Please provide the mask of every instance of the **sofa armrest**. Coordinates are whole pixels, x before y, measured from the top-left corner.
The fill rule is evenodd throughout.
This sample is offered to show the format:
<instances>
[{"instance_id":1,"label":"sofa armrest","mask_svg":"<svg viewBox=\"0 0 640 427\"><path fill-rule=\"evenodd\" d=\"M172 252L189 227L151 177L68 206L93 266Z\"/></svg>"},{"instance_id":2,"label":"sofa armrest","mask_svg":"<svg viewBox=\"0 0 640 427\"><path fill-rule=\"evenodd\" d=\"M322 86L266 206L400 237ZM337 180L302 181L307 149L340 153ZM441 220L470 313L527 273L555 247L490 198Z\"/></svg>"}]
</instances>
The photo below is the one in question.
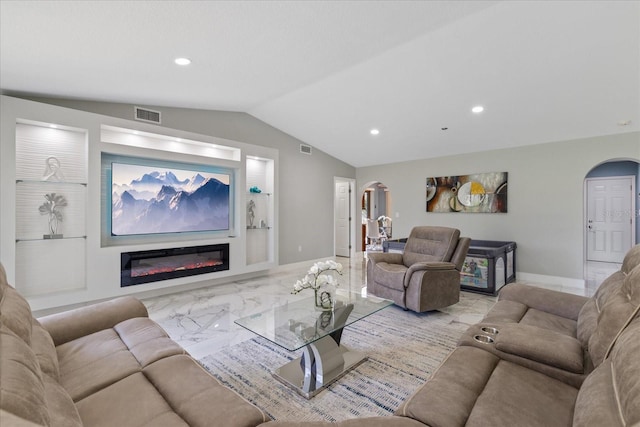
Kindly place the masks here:
<instances>
[{"instance_id":1,"label":"sofa armrest","mask_svg":"<svg viewBox=\"0 0 640 427\"><path fill-rule=\"evenodd\" d=\"M499 293L499 300L509 300L521 303L535 309L559 316L577 321L578 315L580 311L589 298L582 296L541 288L523 284L509 284L501 289Z\"/></svg>"},{"instance_id":2,"label":"sofa armrest","mask_svg":"<svg viewBox=\"0 0 640 427\"><path fill-rule=\"evenodd\" d=\"M60 345L73 340L102 330L112 328L120 322L137 317L148 317L147 309L137 298L126 296L55 314L42 317L38 319L41 324L50 334L56 346Z\"/></svg>"},{"instance_id":3,"label":"sofa armrest","mask_svg":"<svg viewBox=\"0 0 640 427\"><path fill-rule=\"evenodd\" d=\"M550 366L556 367L562 370L578 374L584 374L584 358L582 346L579 341L575 338L549 330L532 326L520 324L504 324L499 327L499 332L495 336L495 346L498 351L511 354Z\"/></svg>"}]
</instances>

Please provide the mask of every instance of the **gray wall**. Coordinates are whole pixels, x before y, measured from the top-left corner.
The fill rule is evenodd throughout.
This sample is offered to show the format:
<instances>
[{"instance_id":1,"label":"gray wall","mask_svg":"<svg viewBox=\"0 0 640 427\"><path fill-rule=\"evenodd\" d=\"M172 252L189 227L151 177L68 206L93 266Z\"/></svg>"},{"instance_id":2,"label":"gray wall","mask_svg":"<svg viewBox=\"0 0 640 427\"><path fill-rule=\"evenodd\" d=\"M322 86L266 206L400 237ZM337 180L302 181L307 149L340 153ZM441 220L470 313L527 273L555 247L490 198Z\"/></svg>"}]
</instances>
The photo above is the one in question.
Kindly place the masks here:
<instances>
[{"instance_id":1,"label":"gray wall","mask_svg":"<svg viewBox=\"0 0 640 427\"><path fill-rule=\"evenodd\" d=\"M461 155L360 168L356 171L359 194L370 181L379 181L388 186L393 201L392 212L394 238L406 237L414 225L439 225L457 227L466 235L475 239L513 241L517 243L517 270L526 273L575 279L583 279L584 245L584 179L591 169L607 160L640 160L640 132L568 141ZM426 213L425 208L425 186L427 177L508 171L508 213L500 214L465 213Z\"/></svg>"},{"instance_id":2,"label":"gray wall","mask_svg":"<svg viewBox=\"0 0 640 427\"><path fill-rule=\"evenodd\" d=\"M162 115L162 126L217 137L274 148L279 150L279 247L279 264L285 264L331 256L334 254L334 220L333 216L334 176L355 179L355 168L316 149L311 156L299 152L300 141L281 131L245 113L136 105L159 111ZM132 120L134 113L134 105L60 99L22 97L36 101L109 116ZM298 251L300 245L303 251Z\"/></svg>"}]
</instances>

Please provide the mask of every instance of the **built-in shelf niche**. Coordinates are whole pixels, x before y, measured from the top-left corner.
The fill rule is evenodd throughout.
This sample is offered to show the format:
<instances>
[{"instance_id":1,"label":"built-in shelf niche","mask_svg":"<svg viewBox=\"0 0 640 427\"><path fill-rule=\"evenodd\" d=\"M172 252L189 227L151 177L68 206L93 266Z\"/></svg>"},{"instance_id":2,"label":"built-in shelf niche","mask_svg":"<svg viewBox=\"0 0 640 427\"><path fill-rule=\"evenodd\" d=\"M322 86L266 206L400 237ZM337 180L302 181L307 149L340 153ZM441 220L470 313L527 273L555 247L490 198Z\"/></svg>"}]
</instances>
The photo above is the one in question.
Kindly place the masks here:
<instances>
[{"instance_id":1,"label":"built-in shelf niche","mask_svg":"<svg viewBox=\"0 0 640 427\"><path fill-rule=\"evenodd\" d=\"M246 184L247 188L246 197L246 247L247 265L272 262L274 258L275 225L274 221L274 161L270 159L247 156L246 163Z\"/></svg>"},{"instance_id":2,"label":"built-in shelf niche","mask_svg":"<svg viewBox=\"0 0 640 427\"><path fill-rule=\"evenodd\" d=\"M16 126L16 226L15 230L16 252L16 288L26 296L43 295L86 288L86 209L87 187L87 130L31 121L17 121ZM66 205L56 207L59 219L55 235L50 231L47 198L54 195L63 197Z\"/></svg>"}]
</instances>

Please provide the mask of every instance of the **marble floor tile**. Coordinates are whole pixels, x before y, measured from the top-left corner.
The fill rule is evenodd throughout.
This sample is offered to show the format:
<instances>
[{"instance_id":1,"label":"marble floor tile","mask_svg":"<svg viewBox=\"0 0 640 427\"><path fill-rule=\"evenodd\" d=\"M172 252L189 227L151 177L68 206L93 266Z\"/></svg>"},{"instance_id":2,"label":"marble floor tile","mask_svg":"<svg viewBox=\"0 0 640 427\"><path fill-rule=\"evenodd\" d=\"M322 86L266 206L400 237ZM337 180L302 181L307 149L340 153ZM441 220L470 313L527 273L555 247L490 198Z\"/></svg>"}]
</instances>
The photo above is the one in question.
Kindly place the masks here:
<instances>
[{"instance_id":1,"label":"marble floor tile","mask_svg":"<svg viewBox=\"0 0 640 427\"><path fill-rule=\"evenodd\" d=\"M313 293L307 289L296 295L291 294L293 283L304 276L313 261L303 263L282 266L271 272L259 277L148 298L142 300L149 312L151 318L160 324L170 336L188 351L194 357L201 358L255 337L253 333L235 324L234 320L289 302L311 297ZM471 325L480 321L496 301L497 297L463 291L464 296L454 308L448 307L441 310L449 313L456 312L456 322ZM366 286L366 257L361 253L352 258L332 258L343 264L343 274L338 276L340 288L352 292L361 292ZM593 292L586 289L570 289L554 285L534 285L546 288L587 295Z\"/></svg>"}]
</instances>

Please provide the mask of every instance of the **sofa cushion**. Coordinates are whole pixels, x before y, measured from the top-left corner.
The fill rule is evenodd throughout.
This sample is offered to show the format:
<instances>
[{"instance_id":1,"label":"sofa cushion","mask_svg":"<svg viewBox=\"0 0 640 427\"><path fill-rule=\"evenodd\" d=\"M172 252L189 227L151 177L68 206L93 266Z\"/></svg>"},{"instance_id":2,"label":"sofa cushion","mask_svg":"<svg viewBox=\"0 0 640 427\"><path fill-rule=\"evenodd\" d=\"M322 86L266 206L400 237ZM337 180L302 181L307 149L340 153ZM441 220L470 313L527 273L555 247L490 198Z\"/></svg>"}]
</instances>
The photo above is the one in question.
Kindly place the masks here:
<instances>
[{"instance_id":1,"label":"sofa cushion","mask_svg":"<svg viewBox=\"0 0 640 427\"><path fill-rule=\"evenodd\" d=\"M187 352L168 336L165 330L161 328L158 324L146 317L140 317L127 320L116 325L113 329L119 336L122 341L137 360L142 368L162 358L179 354L184 354Z\"/></svg>"},{"instance_id":2,"label":"sofa cushion","mask_svg":"<svg viewBox=\"0 0 640 427\"><path fill-rule=\"evenodd\" d=\"M45 397L48 411L50 418L50 427L81 427L82 423L79 414L75 405L71 398L64 388L54 379L43 373L43 381L45 392Z\"/></svg>"},{"instance_id":3,"label":"sofa cushion","mask_svg":"<svg viewBox=\"0 0 640 427\"><path fill-rule=\"evenodd\" d=\"M576 336L577 325L576 321L535 309L531 308L527 310L520 322L522 324L547 329L573 337Z\"/></svg>"},{"instance_id":4,"label":"sofa cushion","mask_svg":"<svg viewBox=\"0 0 640 427\"><path fill-rule=\"evenodd\" d=\"M616 389L617 406L621 415L624 420L625 425L632 426L640 425L640 356L640 316L636 316L631 324L621 333L614 346L609 357L611 361L612 367L611 371L615 378L614 382Z\"/></svg>"},{"instance_id":5,"label":"sofa cushion","mask_svg":"<svg viewBox=\"0 0 640 427\"><path fill-rule=\"evenodd\" d=\"M578 390L571 386L537 372L506 361L500 361L492 373L483 391L479 396L465 425L469 427L478 426L543 426L547 427L556 426L571 426L573 415L573 410Z\"/></svg>"},{"instance_id":6,"label":"sofa cushion","mask_svg":"<svg viewBox=\"0 0 640 427\"><path fill-rule=\"evenodd\" d=\"M589 340L596 329L598 324L598 319L601 312L611 295L618 291L623 284L626 277L636 266L640 265L640 245L636 245L628 251L625 256L620 270L612 274L603 281L587 304L582 309L579 314L577 328L577 337L585 348L588 348Z\"/></svg>"},{"instance_id":7,"label":"sofa cushion","mask_svg":"<svg viewBox=\"0 0 640 427\"><path fill-rule=\"evenodd\" d=\"M75 401L79 400L140 370L145 366L161 358L184 353L183 349L176 343L170 340L164 330L150 319L141 317L127 320L118 324L113 328L103 330L68 342L57 347L61 382Z\"/></svg>"},{"instance_id":8,"label":"sofa cushion","mask_svg":"<svg viewBox=\"0 0 640 427\"><path fill-rule=\"evenodd\" d=\"M51 337L45 329L33 318L32 333L32 340L31 347L37 358L42 372L50 376L57 381L59 381L59 369L57 356L57 352Z\"/></svg>"},{"instance_id":9,"label":"sofa cushion","mask_svg":"<svg viewBox=\"0 0 640 427\"><path fill-rule=\"evenodd\" d=\"M23 427L41 427L41 425L29 421L19 417L5 410L0 407L0 426Z\"/></svg>"},{"instance_id":10,"label":"sofa cushion","mask_svg":"<svg viewBox=\"0 0 640 427\"><path fill-rule=\"evenodd\" d=\"M620 419L613 381L614 376L610 361L606 361L591 373L585 380L580 390L578 395L574 417L574 426L581 426L594 425L601 426L608 426L613 427L621 424Z\"/></svg>"},{"instance_id":11,"label":"sofa cushion","mask_svg":"<svg viewBox=\"0 0 640 427\"><path fill-rule=\"evenodd\" d=\"M107 329L66 343L57 347L61 383L69 393L75 402L140 370L139 363L120 339L117 333L112 329Z\"/></svg>"},{"instance_id":12,"label":"sofa cushion","mask_svg":"<svg viewBox=\"0 0 640 427\"><path fill-rule=\"evenodd\" d=\"M588 341L597 327L597 323L599 312L595 299L590 299L582 308L579 314L578 320L576 323L576 337L584 348L588 348Z\"/></svg>"},{"instance_id":13,"label":"sofa cushion","mask_svg":"<svg viewBox=\"0 0 640 427\"><path fill-rule=\"evenodd\" d=\"M587 377L580 390L576 402L574 420L574 426L634 426L640 423L640 367L640 318L636 318L624 331L615 343L610 356Z\"/></svg>"},{"instance_id":14,"label":"sofa cushion","mask_svg":"<svg viewBox=\"0 0 640 427\"><path fill-rule=\"evenodd\" d=\"M577 337L586 349L588 346L588 341L597 328L599 315L610 296L621 287L626 275L621 271L617 271L604 280L598 288L591 299L584 305L579 314L577 325Z\"/></svg>"},{"instance_id":15,"label":"sofa cushion","mask_svg":"<svg viewBox=\"0 0 640 427\"><path fill-rule=\"evenodd\" d=\"M32 319L32 315L30 307L27 301L11 286L6 281L6 277L2 269L0 273L0 322L12 331L26 343L31 345Z\"/></svg>"},{"instance_id":16,"label":"sofa cushion","mask_svg":"<svg viewBox=\"0 0 640 427\"><path fill-rule=\"evenodd\" d=\"M139 300L131 296L124 296L67 311L38 318L43 327L49 332L56 346L60 345L78 338L84 337L100 331L112 328L119 323L132 318L141 317L148 317L147 309Z\"/></svg>"},{"instance_id":17,"label":"sofa cushion","mask_svg":"<svg viewBox=\"0 0 640 427\"><path fill-rule=\"evenodd\" d=\"M76 402L77 407L84 425L96 427L102 426L106 427L115 426L123 427L132 426L189 426L186 422L177 415L158 391L140 371L118 381ZM175 377L181 375L176 373Z\"/></svg>"},{"instance_id":18,"label":"sofa cushion","mask_svg":"<svg viewBox=\"0 0 640 427\"><path fill-rule=\"evenodd\" d=\"M49 425L51 420L47 408L45 396L45 389L37 358L31 349L24 340L3 324L0 324L0 347L1 351L0 366L0 402L2 409L18 417L38 425Z\"/></svg>"},{"instance_id":19,"label":"sofa cushion","mask_svg":"<svg viewBox=\"0 0 640 427\"><path fill-rule=\"evenodd\" d=\"M223 386L188 355L178 355L162 359L149 365L141 371L125 378L76 403L84 424L98 427L151 425L156 426L254 426L268 420L263 413L231 390Z\"/></svg>"},{"instance_id":20,"label":"sofa cushion","mask_svg":"<svg viewBox=\"0 0 640 427\"><path fill-rule=\"evenodd\" d=\"M599 314L597 328L589 339L589 345L588 350L595 367L602 362L616 337L638 312L640 305L640 265L634 268L630 273L626 275L622 285L613 292L609 297L606 303Z\"/></svg>"},{"instance_id":21,"label":"sofa cushion","mask_svg":"<svg viewBox=\"0 0 640 427\"><path fill-rule=\"evenodd\" d=\"M235 392L224 386L192 358L185 354L162 359L146 367L143 372L165 398L171 402L171 406L192 426L213 426L215 421L227 426L254 426L270 419L266 415ZM167 376L166 372L180 372L179 376Z\"/></svg>"},{"instance_id":22,"label":"sofa cushion","mask_svg":"<svg viewBox=\"0 0 640 427\"><path fill-rule=\"evenodd\" d=\"M564 426L571 425L574 405L578 389L540 373L503 360L479 348L463 346L455 349L421 389L420 389L399 408L395 415L408 416L431 426L455 425L460 426Z\"/></svg>"},{"instance_id":23,"label":"sofa cushion","mask_svg":"<svg viewBox=\"0 0 640 427\"><path fill-rule=\"evenodd\" d=\"M626 274L630 273L636 266L640 265L640 244L637 244L629 250L625 255L620 271Z\"/></svg>"}]
</instances>

